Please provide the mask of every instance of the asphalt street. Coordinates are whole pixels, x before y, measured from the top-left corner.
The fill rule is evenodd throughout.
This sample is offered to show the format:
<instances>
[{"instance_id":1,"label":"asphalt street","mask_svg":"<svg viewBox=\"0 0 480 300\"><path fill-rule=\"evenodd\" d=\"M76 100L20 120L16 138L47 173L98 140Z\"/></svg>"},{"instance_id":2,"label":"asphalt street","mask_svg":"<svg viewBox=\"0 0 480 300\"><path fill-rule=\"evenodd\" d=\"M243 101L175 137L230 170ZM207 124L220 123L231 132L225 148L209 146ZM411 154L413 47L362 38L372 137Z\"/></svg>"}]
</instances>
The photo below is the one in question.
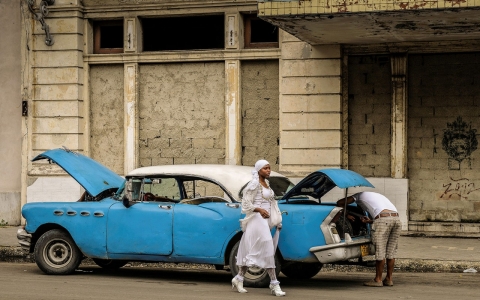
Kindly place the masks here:
<instances>
[{"instance_id":1,"label":"asphalt street","mask_svg":"<svg viewBox=\"0 0 480 300\"><path fill-rule=\"evenodd\" d=\"M108 272L94 266L82 267L72 275L62 276L54 276L44 275L34 264L14 263L0 263L0 299L17 300L76 300L83 299L107 300L186 299L206 300L223 299L273 299L267 288L247 288L248 294L240 294L232 290L230 285L231 275L226 271L181 269L168 269L128 267ZM478 284L480 278L479 274L395 272L393 287L366 287L361 284L372 278L373 273L343 272L321 272L310 280L295 280L280 276L281 287L287 293L286 297L293 299L333 299L352 300L367 299L371 300L390 299L420 299L424 300L455 299L477 299L480 291Z\"/></svg>"}]
</instances>

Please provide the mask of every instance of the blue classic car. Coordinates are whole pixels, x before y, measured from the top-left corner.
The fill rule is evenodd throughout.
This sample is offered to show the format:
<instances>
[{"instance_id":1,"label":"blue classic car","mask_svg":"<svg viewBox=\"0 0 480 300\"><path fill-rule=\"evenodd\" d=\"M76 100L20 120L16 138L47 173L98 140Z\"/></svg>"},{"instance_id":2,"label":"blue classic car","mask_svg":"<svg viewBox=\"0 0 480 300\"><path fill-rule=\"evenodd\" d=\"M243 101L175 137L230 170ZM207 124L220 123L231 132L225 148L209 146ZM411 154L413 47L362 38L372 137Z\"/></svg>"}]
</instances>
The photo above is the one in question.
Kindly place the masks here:
<instances>
[{"instance_id":1,"label":"blue classic car","mask_svg":"<svg viewBox=\"0 0 480 300\"><path fill-rule=\"evenodd\" d=\"M27 222L24 230L20 229L17 236L22 247L33 254L38 267L47 274L59 275L72 273L85 257L92 258L95 263L104 268L120 268L130 261L157 262L202 263L215 265L219 269L229 268L234 276L238 270L234 260L242 233L240 226L242 190L251 178L251 167L224 165L178 165L143 167L133 171L124 179L97 162L81 154L61 149L47 151L35 157L33 161L46 159L57 164L75 179L86 191L77 202L59 202L29 203L23 206L22 213ZM276 255L277 271L294 278L310 278L317 274L325 263L367 264L362 258L373 253L369 227L358 220L350 221L345 216L346 210L331 203L323 203L321 198L335 186L344 189L355 186L373 187L365 178L355 172L339 169L323 169L310 174L295 186L284 176L273 171L269 180L283 215L283 226ZM245 286L268 286L269 278L264 269L250 268L245 277ZM355 205L348 205L349 214L365 215L364 211Z\"/></svg>"}]
</instances>

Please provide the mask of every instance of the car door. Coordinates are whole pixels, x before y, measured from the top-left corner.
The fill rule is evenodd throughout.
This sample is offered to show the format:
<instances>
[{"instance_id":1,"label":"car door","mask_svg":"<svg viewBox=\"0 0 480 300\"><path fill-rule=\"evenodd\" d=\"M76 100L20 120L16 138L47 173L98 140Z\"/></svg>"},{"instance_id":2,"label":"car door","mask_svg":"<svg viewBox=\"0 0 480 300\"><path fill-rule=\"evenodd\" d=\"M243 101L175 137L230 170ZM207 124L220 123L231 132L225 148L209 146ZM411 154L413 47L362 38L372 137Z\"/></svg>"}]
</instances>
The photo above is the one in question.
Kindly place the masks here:
<instances>
[{"instance_id":1,"label":"car door","mask_svg":"<svg viewBox=\"0 0 480 300\"><path fill-rule=\"evenodd\" d=\"M189 191L186 187L186 194L188 199L175 205L174 232L174 255L202 258L222 258L223 264L223 254L228 241L237 233L241 230L239 220L241 217L241 207L239 203L232 203L220 188L213 183L200 180L195 180L193 186L197 189ZM184 186L189 186L184 181Z\"/></svg>"},{"instance_id":2,"label":"car door","mask_svg":"<svg viewBox=\"0 0 480 300\"><path fill-rule=\"evenodd\" d=\"M155 255L167 255L171 254L173 247L172 241L173 211L174 203L164 202L140 202L127 208L121 203L116 203L110 208L109 217L107 221L107 250L109 257L113 254Z\"/></svg>"},{"instance_id":3,"label":"car door","mask_svg":"<svg viewBox=\"0 0 480 300\"><path fill-rule=\"evenodd\" d=\"M158 179L153 180L146 178L139 179L131 178L133 194L136 201L128 208L121 203L117 203L111 207L107 224L107 251L110 258L122 259L118 254L133 255L170 255L173 250L173 215L175 203L167 201L142 201L144 193L154 193L158 196L165 196L164 191L168 189L168 194L171 198L180 197L179 187L174 178Z\"/></svg>"}]
</instances>

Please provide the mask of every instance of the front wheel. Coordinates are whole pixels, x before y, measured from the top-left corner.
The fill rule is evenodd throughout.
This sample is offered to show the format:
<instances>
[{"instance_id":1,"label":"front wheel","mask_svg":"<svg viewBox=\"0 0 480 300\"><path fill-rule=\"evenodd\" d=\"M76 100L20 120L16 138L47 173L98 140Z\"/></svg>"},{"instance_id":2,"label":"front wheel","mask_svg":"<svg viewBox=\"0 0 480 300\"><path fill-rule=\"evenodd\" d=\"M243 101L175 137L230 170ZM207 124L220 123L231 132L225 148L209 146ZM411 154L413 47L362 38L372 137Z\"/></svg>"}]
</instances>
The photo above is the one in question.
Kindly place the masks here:
<instances>
[{"instance_id":1,"label":"front wheel","mask_svg":"<svg viewBox=\"0 0 480 300\"><path fill-rule=\"evenodd\" d=\"M308 279L314 276L320 271L324 264L320 263L309 263L295 262L283 267L282 268L282 273L288 277L294 279Z\"/></svg>"},{"instance_id":2,"label":"front wheel","mask_svg":"<svg viewBox=\"0 0 480 300\"><path fill-rule=\"evenodd\" d=\"M255 267L249 267L244 277L244 286L249 287L266 287L270 284L270 279L266 269ZM230 253L229 260L229 264L232 276L236 276L238 274L239 268L236 262L236 258L240 242L239 240L234 246ZM280 271L281 265L277 255L275 255L276 274L278 278Z\"/></svg>"},{"instance_id":3,"label":"front wheel","mask_svg":"<svg viewBox=\"0 0 480 300\"><path fill-rule=\"evenodd\" d=\"M65 275L73 273L80 263L82 258L82 254L69 234L61 229L54 229L44 233L38 240L35 246L34 253L36 264L44 273L51 275Z\"/></svg>"}]
</instances>

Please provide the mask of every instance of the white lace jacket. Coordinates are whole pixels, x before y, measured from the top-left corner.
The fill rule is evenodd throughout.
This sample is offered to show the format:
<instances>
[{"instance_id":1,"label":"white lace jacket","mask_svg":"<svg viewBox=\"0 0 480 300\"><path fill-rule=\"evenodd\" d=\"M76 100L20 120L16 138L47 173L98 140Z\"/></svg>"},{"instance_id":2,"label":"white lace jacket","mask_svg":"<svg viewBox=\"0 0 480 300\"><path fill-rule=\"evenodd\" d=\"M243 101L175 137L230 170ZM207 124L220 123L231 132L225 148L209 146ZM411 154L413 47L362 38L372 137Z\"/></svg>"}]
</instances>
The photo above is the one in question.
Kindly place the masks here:
<instances>
[{"instance_id":1,"label":"white lace jacket","mask_svg":"<svg viewBox=\"0 0 480 300\"><path fill-rule=\"evenodd\" d=\"M261 190L262 186L263 185L259 184L253 189L249 189L245 188L244 193L242 199L242 208L241 210L242 214L246 214L245 218L241 219L240 222L242 230L245 232L246 226L249 220L258 212L254 212L255 206L253 205L255 197L259 190ZM273 200L271 203L271 210L275 209L279 212L277 200ZM278 224L274 224L270 225L271 229ZM268 187L270 183L266 180Z\"/></svg>"}]
</instances>

